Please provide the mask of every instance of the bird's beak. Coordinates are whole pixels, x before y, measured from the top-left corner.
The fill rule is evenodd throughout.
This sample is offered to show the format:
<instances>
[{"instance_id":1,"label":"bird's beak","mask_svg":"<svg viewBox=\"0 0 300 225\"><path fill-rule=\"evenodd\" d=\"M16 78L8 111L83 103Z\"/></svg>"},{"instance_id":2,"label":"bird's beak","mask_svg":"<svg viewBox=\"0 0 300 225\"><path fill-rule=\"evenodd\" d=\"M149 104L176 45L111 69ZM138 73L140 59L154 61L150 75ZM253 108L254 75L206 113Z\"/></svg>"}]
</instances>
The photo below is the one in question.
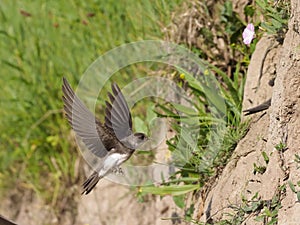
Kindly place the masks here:
<instances>
[{"instance_id":1,"label":"bird's beak","mask_svg":"<svg viewBox=\"0 0 300 225\"><path fill-rule=\"evenodd\" d=\"M145 143L147 143L155 141L153 138L149 137L148 137Z\"/></svg>"},{"instance_id":2,"label":"bird's beak","mask_svg":"<svg viewBox=\"0 0 300 225\"><path fill-rule=\"evenodd\" d=\"M147 137L147 139L145 141L140 147L142 149L150 150L151 149L152 150L153 143L155 143L155 139L151 138L152 137Z\"/></svg>"}]
</instances>

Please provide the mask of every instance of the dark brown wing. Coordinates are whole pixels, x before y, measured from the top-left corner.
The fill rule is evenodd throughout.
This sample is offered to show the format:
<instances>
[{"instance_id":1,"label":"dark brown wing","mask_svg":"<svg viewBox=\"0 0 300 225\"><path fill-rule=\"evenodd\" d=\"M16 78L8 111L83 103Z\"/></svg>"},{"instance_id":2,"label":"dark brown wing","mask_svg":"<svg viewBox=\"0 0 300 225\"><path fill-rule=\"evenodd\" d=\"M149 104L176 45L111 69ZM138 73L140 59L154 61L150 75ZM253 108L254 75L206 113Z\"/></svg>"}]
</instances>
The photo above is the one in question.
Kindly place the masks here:
<instances>
[{"instance_id":1,"label":"dark brown wing","mask_svg":"<svg viewBox=\"0 0 300 225\"><path fill-rule=\"evenodd\" d=\"M86 146L92 153L101 158L105 156L110 149L105 148L103 142L100 137L104 135L108 135L110 134L105 134L105 130L103 128L101 124L90 111L75 94L68 82L64 77L63 82L62 90L64 95L63 96L64 108L66 116L69 122L73 129L76 133L82 140Z\"/></svg>"},{"instance_id":2,"label":"dark brown wing","mask_svg":"<svg viewBox=\"0 0 300 225\"><path fill-rule=\"evenodd\" d=\"M261 111L265 110L269 108L271 104L271 99L270 99L265 102L257 106L243 111L245 113L245 117L247 115L249 115L260 112Z\"/></svg>"},{"instance_id":3,"label":"dark brown wing","mask_svg":"<svg viewBox=\"0 0 300 225\"><path fill-rule=\"evenodd\" d=\"M107 100L106 102L105 119L105 126L110 129L110 131L114 133L119 140L121 140L126 137L130 136L132 133L132 121L131 114L128 107L127 103L120 89L116 83L112 83L112 93L114 94L108 93L108 95L110 99L110 104Z\"/></svg>"}]
</instances>

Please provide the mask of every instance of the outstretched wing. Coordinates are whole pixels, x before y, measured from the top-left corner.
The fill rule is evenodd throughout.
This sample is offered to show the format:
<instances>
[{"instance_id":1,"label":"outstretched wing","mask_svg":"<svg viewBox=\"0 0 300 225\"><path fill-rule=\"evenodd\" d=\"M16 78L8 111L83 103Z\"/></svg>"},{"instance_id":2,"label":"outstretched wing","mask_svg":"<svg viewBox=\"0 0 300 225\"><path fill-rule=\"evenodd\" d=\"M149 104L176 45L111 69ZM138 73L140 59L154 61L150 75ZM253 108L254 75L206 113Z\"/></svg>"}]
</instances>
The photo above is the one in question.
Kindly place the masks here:
<instances>
[{"instance_id":1,"label":"outstretched wing","mask_svg":"<svg viewBox=\"0 0 300 225\"><path fill-rule=\"evenodd\" d=\"M63 82L62 90L64 95L63 96L64 108L66 116L71 126L76 133L82 140L86 146L92 153L101 158L105 156L110 149L106 149L103 143L100 138L105 131L102 128L100 123L95 117L89 110L75 94L68 82L64 77Z\"/></svg>"},{"instance_id":2,"label":"outstretched wing","mask_svg":"<svg viewBox=\"0 0 300 225\"><path fill-rule=\"evenodd\" d=\"M112 87L112 93L114 94L108 93L109 99L110 97L110 102L106 101L105 120L105 125L110 131L114 133L116 137L120 140L131 135L132 133L132 121L131 114L128 107L127 103L120 89L116 83L113 83L111 89Z\"/></svg>"}]
</instances>

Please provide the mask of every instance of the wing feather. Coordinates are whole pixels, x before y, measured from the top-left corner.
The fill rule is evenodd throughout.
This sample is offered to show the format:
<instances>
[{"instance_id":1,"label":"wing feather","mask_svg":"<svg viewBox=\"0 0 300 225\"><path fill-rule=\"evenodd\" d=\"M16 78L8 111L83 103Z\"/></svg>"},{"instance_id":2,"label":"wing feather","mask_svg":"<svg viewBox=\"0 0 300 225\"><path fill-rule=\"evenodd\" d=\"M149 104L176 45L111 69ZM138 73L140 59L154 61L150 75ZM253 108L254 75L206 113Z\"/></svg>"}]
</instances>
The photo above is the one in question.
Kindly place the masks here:
<instances>
[{"instance_id":1,"label":"wing feather","mask_svg":"<svg viewBox=\"0 0 300 225\"><path fill-rule=\"evenodd\" d=\"M68 82L64 77L63 79L63 84L62 88L63 94L63 98L65 114L72 128L75 132L82 140L88 149L94 154L101 158L105 156L110 149L106 149L100 137L102 136L103 132L105 132L101 126L101 124L90 111L75 94Z\"/></svg>"},{"instance_id":2,"label":"wing feather","mask_svg":"<svg viewBox=\"0 0 300 225\"><path fill-rule=\"evenodd\" d=\"M132 118L126 101L120 89L116 83L113 83L111 89L112 87L112 94L108 93L109 98L111 102L106 102L105 119L105 126L111 130L116 136L119 140L120 140L131 135L132 133Z\"/></svg>"}]
</instances>

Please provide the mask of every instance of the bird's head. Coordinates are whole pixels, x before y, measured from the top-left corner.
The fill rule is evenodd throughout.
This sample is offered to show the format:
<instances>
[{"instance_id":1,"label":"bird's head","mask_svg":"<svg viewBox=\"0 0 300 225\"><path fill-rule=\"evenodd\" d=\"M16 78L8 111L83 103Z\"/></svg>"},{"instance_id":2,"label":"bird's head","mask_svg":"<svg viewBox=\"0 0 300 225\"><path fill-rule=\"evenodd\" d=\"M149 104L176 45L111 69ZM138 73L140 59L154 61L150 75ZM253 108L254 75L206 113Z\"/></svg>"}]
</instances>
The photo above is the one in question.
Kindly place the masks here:
<instances>
[{"instance_id":1,"label":"bird's head","mask_svg":"<svg viewBox=\"0 0 300 225\"><path fill-rule=\"evenodd\" d=\"M138 144L139 145L143 144L144 143L150 139L143 133L134 133L133 135L136 140L136 141Z\"/></svg>"},{"instance_id":2,"label":"bird's head","mask_svg":"<svg viewBox=\"0 0 300 225\"><path fill-rule=\"evenodd\" d=\"M132 149L136 149L146 142L147 141L150 139L143 133L134 133L129 136L123 139L121 142L126 145Z\"/></svg>"}]
</instances>

